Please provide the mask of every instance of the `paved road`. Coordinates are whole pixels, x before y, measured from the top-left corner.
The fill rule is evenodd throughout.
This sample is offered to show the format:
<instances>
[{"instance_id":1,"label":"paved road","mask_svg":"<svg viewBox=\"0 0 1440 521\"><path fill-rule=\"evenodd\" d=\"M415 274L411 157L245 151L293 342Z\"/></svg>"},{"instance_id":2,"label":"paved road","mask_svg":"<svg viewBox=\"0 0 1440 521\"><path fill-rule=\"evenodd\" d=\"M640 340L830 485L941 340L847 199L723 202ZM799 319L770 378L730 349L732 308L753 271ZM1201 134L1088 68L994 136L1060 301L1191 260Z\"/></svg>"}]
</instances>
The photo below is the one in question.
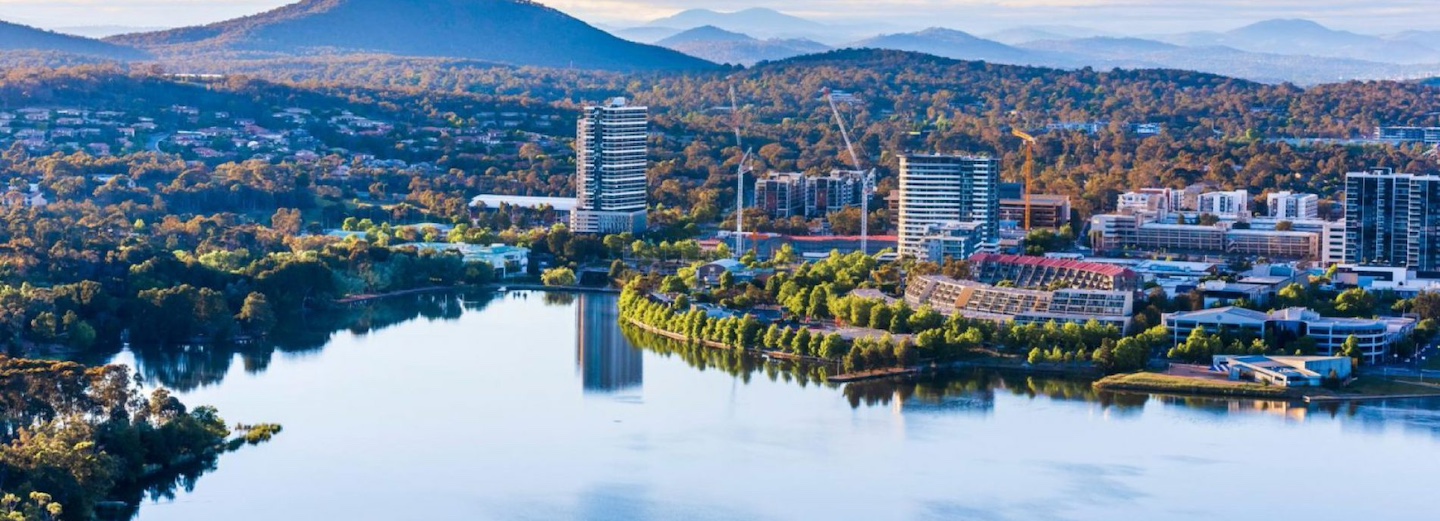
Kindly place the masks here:
<instances>
[{"instance_id":1,"label":"paved road","mask_svg":"<svg viewBox=\"0 0 1440 521\"><path fill-rule=\"evenodd\" d=\"M149 138L146 148L147 151L159 153L161 151L159 147L160 143L162 142L170 136L170 134L156 134Z\"/></svg>"}]
</instances>

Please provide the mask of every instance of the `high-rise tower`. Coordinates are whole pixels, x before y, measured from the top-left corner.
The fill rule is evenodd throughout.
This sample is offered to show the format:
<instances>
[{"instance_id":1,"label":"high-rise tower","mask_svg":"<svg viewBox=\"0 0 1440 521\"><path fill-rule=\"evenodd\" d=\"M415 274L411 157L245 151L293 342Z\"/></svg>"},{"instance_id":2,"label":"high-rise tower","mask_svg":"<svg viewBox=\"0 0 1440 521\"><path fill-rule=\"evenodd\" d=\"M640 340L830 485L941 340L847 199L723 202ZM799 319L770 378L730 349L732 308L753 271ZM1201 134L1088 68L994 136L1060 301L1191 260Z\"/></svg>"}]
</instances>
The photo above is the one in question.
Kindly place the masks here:
<instances>
[{"instance_id":1,"label":"high-rise tower","mask_svg":"<svg viewBox=\"0 0 1440 521\"><path fill-rule=\"evenodd\" d=\"M577 233L610 234L628 232L639 233L646 229L647 203L647 153L648 111L647 107L629 106L625 98L615 98L600 106L586 107L578 124L577 139L577 206L571 217L571 230Z\"/></svg>"}]
</instances>

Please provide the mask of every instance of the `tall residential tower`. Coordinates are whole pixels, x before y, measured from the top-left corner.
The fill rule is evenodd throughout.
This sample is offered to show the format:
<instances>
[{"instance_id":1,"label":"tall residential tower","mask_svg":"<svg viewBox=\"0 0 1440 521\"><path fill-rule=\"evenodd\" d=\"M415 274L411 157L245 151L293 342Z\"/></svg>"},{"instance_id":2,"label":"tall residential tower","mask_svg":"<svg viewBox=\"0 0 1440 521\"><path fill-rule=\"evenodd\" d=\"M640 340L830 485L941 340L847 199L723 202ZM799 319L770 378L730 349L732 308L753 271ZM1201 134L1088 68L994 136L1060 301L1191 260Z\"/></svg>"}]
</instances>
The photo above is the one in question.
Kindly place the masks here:
<instances>
[{"instance_id":1,"label":"tall residential tower","mask_svg":"<svg viewBox=\"0 0 1440 521\"><path fill-rule=\"evenodd\" d=\"M900 160L899 195L899 254L936 261L942 259L929 259L931 249L925 241L932 231L956 223L975 223L973 241L969 241L977 251L999 247L999 183L1000 161L991 157L956 155L901 155Z\"/></svg>"},{"instance_id":2,"label":"tall residential tower","mask_svg":"<svg viewBox=\"0 0 1440 521\"><path fill-rule=\"evenodd\" d=\"M577 139L577 206L571 217L571 230L577 233L606 234L643 232L647 226L647 153L648 111L646 107L630 106L625 98L614 98L603 105L586 107L578 124Z\"/></svg>"},{"instance_id":3,"label":"tall residential tower","mask_svg":"<svg viewBox=\"0 0 1440 521\"><path fill-rule=\"evenodd\" d=\"M1440 176L1419 176L1411 174L1397 174L1388 169L1378 169L1370 172L1352 173L1346 175L1345 214L1345 261L1350 264L1403 267L1423 272L1440 272Z\"/></svg>"}]
</instances>

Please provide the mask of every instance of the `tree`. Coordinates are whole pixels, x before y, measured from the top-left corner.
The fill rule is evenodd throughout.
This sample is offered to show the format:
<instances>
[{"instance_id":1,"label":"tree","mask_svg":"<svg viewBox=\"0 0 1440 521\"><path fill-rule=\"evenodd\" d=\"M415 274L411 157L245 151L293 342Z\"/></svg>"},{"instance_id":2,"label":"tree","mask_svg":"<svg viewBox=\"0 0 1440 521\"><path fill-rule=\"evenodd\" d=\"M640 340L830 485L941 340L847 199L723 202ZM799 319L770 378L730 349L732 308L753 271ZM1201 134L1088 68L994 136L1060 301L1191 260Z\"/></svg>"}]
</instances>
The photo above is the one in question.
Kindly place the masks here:
<instances>
[{"instance_id":1,"label":"tree","mask_svg":"<svg viewBox=\"0 0 1440 521\"><path fill-rule=\"evenodd\" d=\"M1376 302L1376 297L1362 288L1354 288L1343 292L1335 300L1335 311L1343 316L1356 317L1372 316L1375 310Z\"/></svg>"},{"instance_id":2,"label":"tree","mask_svg":"<svg viewBox=\"0 0 1440 521\"><path fill-rule=\"evenodd\" d=\"M719 278L719 290L727 292L735 288L735 276L731 271L727 270L722 272Z\"/></svg>"},{"instance_id":3,"label":"tree","mask_svg":"<svg viewBox=\"0 0 1440 521\"><path fill-rule=\"evenodd\" d=\"M559 267L547 270L543 273L541 279L543 284L547 286L574 286L578 282L574 271L567 267Z\"/></svg>"},{"instance_id":4,"label":"tree","mask_svg":"<svg viewBox=\"0 0 1440 521\"><path fill-rule=\"evenodd\" d=\"M1105 339L1091 357L1091 361L1098 368L1108 373L1114 370L1116 365L1115 354L1114 355L1115 342L1110 339Z\"/></svg>"},{"instance_id":5,"label":"tree","mask_svg":"<svg viewBox=\"0 0 1440 521\"><path fill-rule=\"evenodd\" d=\"M1351 358L1353 363L1356 367L1360 366L1364 358L1365 354L1362 349L1359 340L1355 335L1350 335L1342 345L1339 355Z\"/></svg>"},{"instance_id":6,"label":"tree","mask_svg":"<svg viewBox=\"0 0 1440 521\"><path fill-rule=\"evenodd\" d=\"M1044 351L1038 347L1034 347L1029 353L1027 357L1027 362L1032 365L1038 364L1044 361L1045 357Z\"/></svg>"},{"instance_id":7,"label":"tree","mask_svg":"<svg viewBox=\"0 0 1440 521\"><path fill-rule=\"evenodd\" d=\"M672 294L683 293L687 293L689 289L684 280L680 276L672 275L664 278L661 283L660 290L663 293Z\"/></svg>"},{"instance_id":8,"label":"tree","mask_svg":"<svg viewBox=\"0 0 1440 521\"><path fill-rule=\"evenodd\" d=\"M268 334L274 327L277 321L273 309L264 294L257 292L252 292L245 298L240 312L236 316L236 320L242 324L248 333L262 335Z\"/></svg>"},{"instance_id":9,"label":"tree","mask_svg":"<svg viewBox=\"0 0 1440 521\"><path fill-rule=\"evenodd\" d=\"M298 235L301 231L303 227L303 218L301 212L297 209L280 208L276 210L271 220L271 228L278 232L288 236Z\"/></svg>"},{"instance_id":10,"label":"tree","mask_svg":"<svg viewBox=\"0 0 1440 521\"><path fill-rule=\"evenodd\" d=\"M817 354L819 357L832 360L841 358L848 353L843 339L838 333L832 333L824 337L820 350Z\"/></svg>"},{"instance_id":11,"label":"tree","mask_svg":"<svg viewBox=\"0 0 1440 521\"><path fill-rule=\"evenodd\" d=\"M1116 345L1113 351L1114 359L1112 370L1116 372L1136 371L1145 368L1150 358L1150 347L1135 337L1128 337L1120 340Z\"/></svg>"},{"instance_id":12,"label":"tree","mask_svg":"<svg viewBox=\"0 0 1440 521\"><path fill-rule=\"evenodd\" d=\"M1410 307L1412 312L1418 316L1421 321L1425 320L1440 319L1440 292L1430 291L1421 293L1412 299Z\"/></svg>"}]
</instances>

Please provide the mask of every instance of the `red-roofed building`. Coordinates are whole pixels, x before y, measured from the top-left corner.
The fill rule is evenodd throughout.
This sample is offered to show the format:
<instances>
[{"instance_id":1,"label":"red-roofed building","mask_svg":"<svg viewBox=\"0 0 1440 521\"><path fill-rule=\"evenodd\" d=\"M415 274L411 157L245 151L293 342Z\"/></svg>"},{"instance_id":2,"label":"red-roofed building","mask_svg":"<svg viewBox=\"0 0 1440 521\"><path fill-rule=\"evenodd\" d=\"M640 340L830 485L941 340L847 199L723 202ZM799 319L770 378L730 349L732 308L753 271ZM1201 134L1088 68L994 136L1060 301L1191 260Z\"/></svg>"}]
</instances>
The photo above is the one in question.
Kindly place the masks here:
<instances>
[{"instance_id":1,"label":"red-roofed building","mask_svg":"<svg viewBox=\"0 0 1440 521\"><path fill-rule=\"evenodd\" d=\"M972 274L977 281L989 284L998 284L1002 281L1009 281L1021 288L1052 288L1058 284L1068 288L1116 291L1137 291L1140 287L1141 277L1132 270L1120 266L1072 260L1038 257L992 254L977 254L969 259Z\"/></svg>"}]
</instances>

